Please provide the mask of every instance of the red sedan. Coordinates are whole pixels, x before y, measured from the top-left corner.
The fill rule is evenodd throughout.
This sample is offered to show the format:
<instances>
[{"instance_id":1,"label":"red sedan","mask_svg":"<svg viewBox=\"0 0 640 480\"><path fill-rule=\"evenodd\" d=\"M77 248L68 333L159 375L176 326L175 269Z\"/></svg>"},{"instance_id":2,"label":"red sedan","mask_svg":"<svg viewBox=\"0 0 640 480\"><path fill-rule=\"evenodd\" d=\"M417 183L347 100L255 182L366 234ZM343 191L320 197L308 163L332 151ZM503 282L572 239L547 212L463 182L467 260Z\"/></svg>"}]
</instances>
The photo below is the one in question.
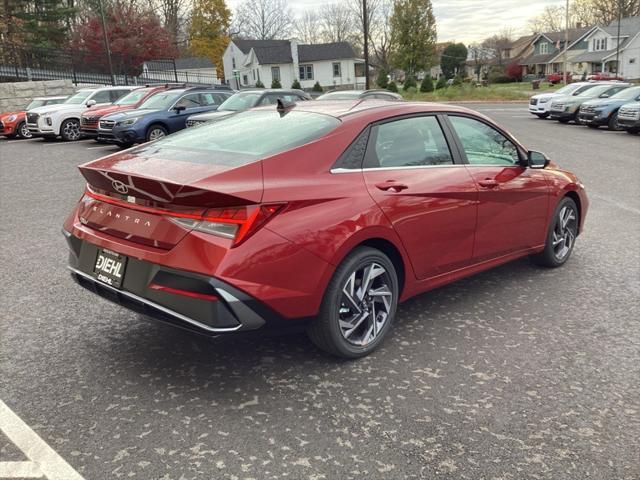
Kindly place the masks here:
<instances>
[{"instance_id":1,"label":"red sedan","mask_svg":"<svg viewBox=\"0 0 640 480\"><path fill-rule=\"evenodd\" d=\"M584 188L575 175L550 162L543 154L527 150L509 133L484 116L465 108L425 103L395 103L373 100L285 104L255 109L82 165L80 169L87 181L86 192L63 226L70 249L70 268L73 278L82 286L127 308L206 334L295 326L306 328L312 341L330 353L349 358L364 356L379 346L394 321L398 301L526 255L548 268L561 266L568 260L584 224L588 203Z\"/></svg>"}]
</instances>

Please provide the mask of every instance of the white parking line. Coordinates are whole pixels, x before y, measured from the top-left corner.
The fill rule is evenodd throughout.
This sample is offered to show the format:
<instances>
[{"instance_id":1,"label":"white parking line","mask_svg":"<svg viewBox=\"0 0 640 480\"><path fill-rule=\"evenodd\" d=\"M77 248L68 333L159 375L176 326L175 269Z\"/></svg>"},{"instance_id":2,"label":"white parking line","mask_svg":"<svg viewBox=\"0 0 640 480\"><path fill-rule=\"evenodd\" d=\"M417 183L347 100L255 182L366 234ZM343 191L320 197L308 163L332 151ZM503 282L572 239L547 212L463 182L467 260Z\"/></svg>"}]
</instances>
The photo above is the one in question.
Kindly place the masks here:
<instances>
[{"instance_id":1,"label":"white parking line","mask_svg":"<svg viewBox=\"0 0 640 480\"><path fill-rule=\"evenodd\" d=\"M50 447L0 399L0 429L6 436L31 461L25 462L0 462L0 478L40 478L44 477L50 480L84 480L82 476L76 471Z\"/></svg>"},{"instance_id":2,"label":"white parking line","mask_svg":"<svg viewBox=\"0 0 640 480\"><path fill-rule=\"evenodd\" d=\"M87 150L99 149L110 148L115 148L115 146L113 145L100 145L102 146L87 147Z\"/></svg>"}]
</instances>

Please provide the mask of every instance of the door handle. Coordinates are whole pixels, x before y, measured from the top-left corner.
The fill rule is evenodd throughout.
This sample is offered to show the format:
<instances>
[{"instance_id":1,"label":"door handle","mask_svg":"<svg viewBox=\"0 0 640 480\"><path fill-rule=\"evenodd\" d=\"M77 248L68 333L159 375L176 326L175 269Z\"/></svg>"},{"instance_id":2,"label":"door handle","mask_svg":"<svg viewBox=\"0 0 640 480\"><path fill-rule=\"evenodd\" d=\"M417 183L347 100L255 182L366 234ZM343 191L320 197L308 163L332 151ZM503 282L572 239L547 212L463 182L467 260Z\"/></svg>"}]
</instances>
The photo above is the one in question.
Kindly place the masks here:
<instances>
[{"instance_id":1,"label":"door handle","mask_svg":"<svg viewBox=\"0 0 640 480\"><path fill-rule=\"evenodd\" d=\"M487 178L487 179L481 180L477 183L482 187L487 188L495 188L499 186L499 182L494 179L492 179Z\"/></svg>"},{"instance_id":2,"label":"door handle","mask_svg":"<svg viewBox=\"0 0 640 480\"><path fill-rule=\"evenodd\" d=\"M375 185L379 190L388 191L390 190L397 193L408 188L408 186L404 184L390 180L384 182L375 184Z\"/></svg>"}]
</instances>

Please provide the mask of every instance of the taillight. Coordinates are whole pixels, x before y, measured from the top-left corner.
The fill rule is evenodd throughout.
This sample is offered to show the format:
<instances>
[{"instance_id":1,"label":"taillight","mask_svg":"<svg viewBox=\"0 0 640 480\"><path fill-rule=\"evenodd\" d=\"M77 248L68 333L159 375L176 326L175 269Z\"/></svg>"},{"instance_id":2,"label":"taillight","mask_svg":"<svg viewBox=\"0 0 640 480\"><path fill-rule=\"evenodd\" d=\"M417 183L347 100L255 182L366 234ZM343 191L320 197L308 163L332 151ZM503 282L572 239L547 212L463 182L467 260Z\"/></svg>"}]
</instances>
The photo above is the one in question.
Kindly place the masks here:
<instances>
[{"instance_id":1,"label":"taillight","mask_svg":"<svg viewBox=\"0 0 640 480\"><path fill-rule=\"evenodd\" d=\"M285 206L279 202L278 204L270 204L243 206L239 207L217 208L208 210L201 219L197 219L180 217L170 217L171 220L180 225L202 232L234 240L231 246L236 246L249 237Z\"/></svg>"}]
</instances>

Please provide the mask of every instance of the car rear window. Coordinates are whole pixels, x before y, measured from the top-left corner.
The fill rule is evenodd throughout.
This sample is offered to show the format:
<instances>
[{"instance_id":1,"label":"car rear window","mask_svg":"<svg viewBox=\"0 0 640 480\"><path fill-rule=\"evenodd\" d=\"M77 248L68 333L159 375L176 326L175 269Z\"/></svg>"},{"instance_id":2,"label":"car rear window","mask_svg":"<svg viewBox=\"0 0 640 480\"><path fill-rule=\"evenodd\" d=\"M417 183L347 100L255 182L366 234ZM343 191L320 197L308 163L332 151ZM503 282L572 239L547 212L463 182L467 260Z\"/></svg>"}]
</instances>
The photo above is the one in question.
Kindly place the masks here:
<instances>
[{"instance_id":1,"label":"car rear window","mask_svg":"<svg viewBox=\"0 0 640 480\"><path fill-rule=\"evenodd\" d=\"M340 122L337 118L327 115L309 112L291 111L282 115L274 109L248 111L232 115L220 120L208 122L196 127L192 127L152 143L136 148L136 154L193 163L226 165L236 167L300 146L317 139L326 134L338 126Z\"/></svg>"}]
</instances>

